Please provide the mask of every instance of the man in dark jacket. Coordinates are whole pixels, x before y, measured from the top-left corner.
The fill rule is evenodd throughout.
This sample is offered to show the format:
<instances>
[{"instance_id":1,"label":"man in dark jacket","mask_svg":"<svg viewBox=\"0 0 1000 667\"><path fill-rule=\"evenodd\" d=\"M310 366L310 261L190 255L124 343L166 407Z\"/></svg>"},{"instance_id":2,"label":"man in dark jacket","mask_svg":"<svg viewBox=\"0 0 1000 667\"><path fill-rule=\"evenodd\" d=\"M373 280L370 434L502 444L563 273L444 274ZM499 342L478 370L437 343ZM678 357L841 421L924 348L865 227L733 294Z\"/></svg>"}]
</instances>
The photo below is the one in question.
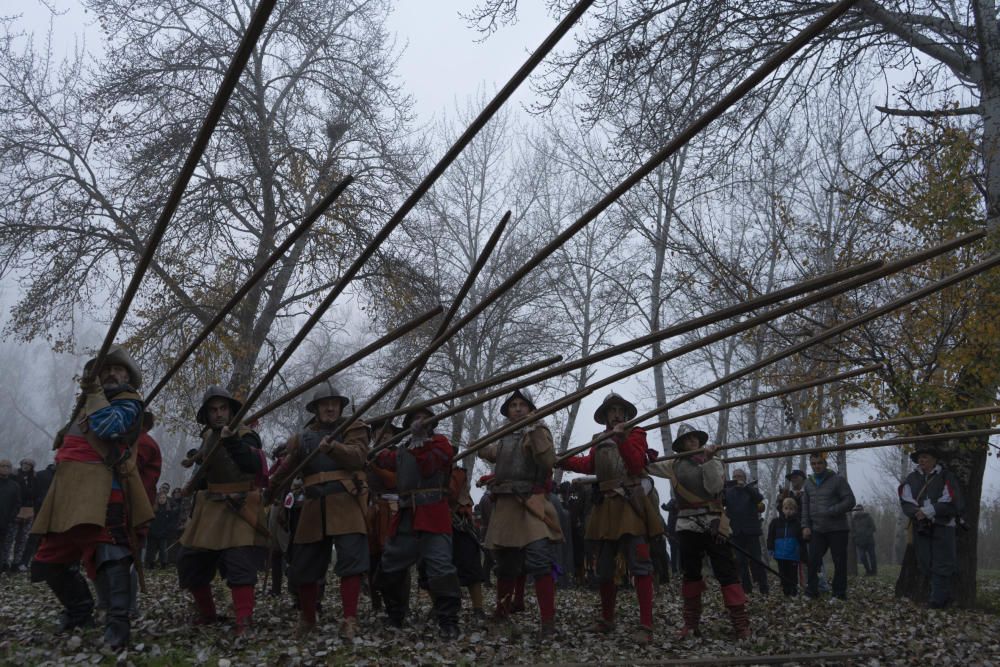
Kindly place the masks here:
<instances>
[{"instance_id":1,"label":"man in dark jacket","mask_svg":"<svg viewBox=\"0 0 1000 667\"><path fill-rule=\"evenodd\" d=\"M762 563L761 544L762 529L760 515L763 508L763 497L755 484L747 484L747 473L742 469L736 469L732 475L733 479L726 484L725 495L726 513L729 519L733 533L730 539L737 548L734 550L744 591L749 594L753 588L752 582L756 582L761 594L768 595L767 572ZM750 558L742 552L749 552Z\"/></svg>"},{"instance_id":2,"label":"man in dark jacket","mask_svg":"<svg viewBox=\"0 0 1000 667\"><path fill-rule=\"evenodd\" d=\"M0 572L6 571L11 568L10 555L15 535L15 520L21 505L21 499L20 488L16 480L11 475L13 466L9 460L0 460Z\"/></svg>"},{"instance_id":3,"label":"man in dark jacket","mask_svg":"<svg viewBox=\"0 0 1000 667\"><path fill-rule=\"evenodd\" d=\"M870 514L865 511L862 505L858 505L855 509L852 520L852 529L859 562L863 565L867 576L875 576L877 572L877 566L875 544L875 537L876 529L874 521Z\"/></svg>"},{"instance_id":4,"label":"man in dark jacket","mask_svg":"<svg viewBox=\"0 0 1000 667\"><path fill-rule=\"evenodd\" d=\"M847 553L849 530L847 514L856 504L855 497L846 479L828 469L825 452L809 456L813 474L805 481L801 515L803 538L810 543L809 554L808 581L805 595L814 599L818 594L818 575L825 553L829 549L833 557L834 573L832 592L834 598L844 600L847 594Z\"/></svg>"},{"instance_id":5,"label":"man in dark jacket","mask_svg":"<svg viewBox=\"0 0 1000 667\"><path fill-rule=\"evenodd\" d=\"M903 512L912 522L913 541L919 566L924 575L930 577L931 589L929 607L939 609L946 607L952 601L951 580L957 569L956 538L955 530L956 520L964 510L964 502L957 478L941 463L942 453L929 444L911 453L911 458L918 466L907 478L898 489Z\"/></svg>"}]
</instances>

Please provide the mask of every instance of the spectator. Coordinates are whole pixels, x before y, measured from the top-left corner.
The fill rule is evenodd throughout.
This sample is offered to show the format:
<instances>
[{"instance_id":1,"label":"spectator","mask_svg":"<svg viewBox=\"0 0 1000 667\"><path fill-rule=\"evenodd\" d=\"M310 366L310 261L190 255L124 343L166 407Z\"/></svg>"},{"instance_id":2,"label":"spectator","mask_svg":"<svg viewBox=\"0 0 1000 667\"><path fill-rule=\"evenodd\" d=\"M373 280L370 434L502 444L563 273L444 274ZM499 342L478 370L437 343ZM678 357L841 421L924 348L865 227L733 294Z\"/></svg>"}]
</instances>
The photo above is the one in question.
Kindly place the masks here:
<instances>
[{"instance_id":1,"label":"spectator","mask_svg":"<svg viewBox=\"0 0 1000 667\"><path fill-rule=\"evenodd\" d=\"M809 552L808 582L806 589L807 597L814 598L818 596L819 570L827 550L831 552L834 565L832 592L834 599L847 600L847 551L849 532L847 513L856 503L854 494L845 478L828 469L825 452L810 455L810 465L813 471L804 484L801 523L803 530L803 538L810 543Z\"/></svg>"},{"instance_id":2,"label":"spectator","mask_svg":"<svg viewBox=\"0 0 1000 667\"><path fill-rule=\"evenodd\" d=\"M41 507L52 481L55 471L55 463L50 463L47 467L35 474L34 481L35 488L34 499L34 513L37 514ZM29 565L35 554L41 539L41 535L30 533L22 562Z\"/></svg>"},{"instance_id":3,"label":"spectator","mask_svg":"<svg viewBox=\"0 0 1000 667\"><path fill-rule=\"evenodd\" d=\"M16 475L16 480L20 488L21 500L20 506L14 521L14 533L13 548L10 559L10 571L23 572L27 570L25 554L35 514L35 497L37 491L35 481L35 460L26 457L19 462L19 469Z\"/></svg>"},{"instance_id":4,"label":"spectator","mask_svg":"<svg viewBox=\"0 0 1000 667\"><path fill-rule=\"evenodd\" d=\"M874 520L870 514L865 511L862 505L857 505L852 521L853 534L859 562L863 565L867 576L875 576L877 572L877 566L875 544L875 538L876 528Z\"/></svg>"},{"instance_id":5,"label":"spectator","mask_svg":"<svg viewBox=\"0 0 1000 667\"><path fill-rule=\"evenodd\" d=\"M930 578L930 598L928 606L934 609L946 608L952 601L951 580L957 569L956 538L955 529L958 518L964 510L964 502L957 479L941 462L942 453L931 445L925 445L912 452L911 459L918 465L899 488L902 510L912 523L913 542L919 566L923 574Z\"/></svg>"},{"instance_id":6,"label":"spectator","mask_svg":"<svg viewBox=\"0 0 1000 667\"><path fill-rule=\"evenodd\" d=\"M804 484L806 480L806 475L801 469L794 469L786 476L786 481L790 482L788 487L780 487L775 507L781 508L783 500L788 497L793 498L796 502L798 509L797 513L801 515L802 507L802 496L804 493Z\"/></svg>"},{"instance_id":7,"label":"spectator","mask_svg":"<svg viewBox=\"0 0 1000 667\"><path fill-rule=\"evenodd\" d=\"M763 496L756 487L756 482L747 485L747 473L742 469L736 469L733 473L733 479L725 485L725 508L733 532L730 539L735 546L734 552L744 591L749 594L753 589L752 581L757 583L760 593L766 596L769 591L766 570L762 562L761 545L762 528L760 514L763 510Z\"/></svg>"},{"instance_id":8,"label":"spectator","mask_svg":"<svg viewBox=\"0 0 1000 667\"><path fill-rule=\"evenodd\" d=\"M802 540L802 532L797 501L791 497L787 497L782 501L781 512L771 522L768 529L767 546L770 557L777 561L784 595L795 596L798 592L798 567L804 556L805 544Z\"/></svg>"},{"instance_id":9,"label":"spectator","mask_svg":"<svg viewBox=\"0 0 1000 667\"><path fill-rule=\"evenodd\" d=\"M17 528L15 521L21 506L21 496L19 483L12 477L12 464L8 459L0 460L0 573L11 569L10 556Z\"/></svg>"},{"instance_id":10,"label":"spectator","mask_svg":"<svg viewBox=\"0 0 1000 667\"><path fill-rule=\"evenodd\" d=\"M174 536L179 508L161 487L154 504L154 518L149 528L148 541L146 552L146 568L153 568L158 564L160 568L165 568L169 562L167 550Z\"/></svg>"}]
</instances>

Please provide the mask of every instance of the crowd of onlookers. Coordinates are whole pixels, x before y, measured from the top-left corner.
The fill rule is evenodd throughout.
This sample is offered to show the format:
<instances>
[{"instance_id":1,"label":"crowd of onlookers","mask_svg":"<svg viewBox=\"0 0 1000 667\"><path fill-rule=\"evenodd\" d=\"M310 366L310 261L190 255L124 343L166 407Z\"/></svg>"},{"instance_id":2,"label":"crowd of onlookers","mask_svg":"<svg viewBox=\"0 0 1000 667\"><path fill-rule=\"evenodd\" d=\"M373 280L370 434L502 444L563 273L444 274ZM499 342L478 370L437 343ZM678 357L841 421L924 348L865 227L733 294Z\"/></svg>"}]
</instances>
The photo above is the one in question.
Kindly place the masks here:
<instances>
[{"instance_id":1,"label":"crowd of onlookers","mask_svg":"<svg viewBox=\"0 0 1000 667\"><path fill-rule=\"evenodd\" d=\"M39 509L51 483L55 468L54 463L37 473L35 460L25 458L20 461L15 473L11 460L0 459L0 572L25 572L38 544L38 538L30 534L35 515Z\"/></svg>"},{"instance_id":2,"label":"crowd of onlookers","mask_svg":"<svg viewBox=\"0 0 1000 667\"><path fill-rule=\"evenodd\" d=\"M26 572L38 544L38 536L31 535L31 526L51 483L55 468L54 463L37 472L35 460L25 458L20 461L16 473L10 460L0 459L0 572L9 573ZM164 567L173 562L177 550L176 543L182 531L190 501L181 497L181 488L171 489L169 484L160 484L154 506L155 518L149 527L144 554L146 567Z\"/></svg>"}]
</instances>

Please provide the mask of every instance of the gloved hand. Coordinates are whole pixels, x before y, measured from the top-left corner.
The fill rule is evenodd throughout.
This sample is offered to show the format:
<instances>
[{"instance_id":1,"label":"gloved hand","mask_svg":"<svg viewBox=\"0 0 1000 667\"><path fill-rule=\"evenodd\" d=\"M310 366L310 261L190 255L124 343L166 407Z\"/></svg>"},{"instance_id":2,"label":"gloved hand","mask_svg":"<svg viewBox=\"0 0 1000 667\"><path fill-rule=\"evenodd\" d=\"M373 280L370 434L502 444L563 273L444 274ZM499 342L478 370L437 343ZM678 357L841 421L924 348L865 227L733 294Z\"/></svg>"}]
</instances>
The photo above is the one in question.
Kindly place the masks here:
<instances>
[{"instance_id":1,"label":"gloved hand","mask_svg":"<svg viewBox=\"0 0 1000 667\"><path fill-rule=\"evenodd\" d=\"M86 394L99 393L103 393L103 387L98 376L96 375L88 375L84 374L80 379L79 383L82 393Z\"/></svg>"}]
</instances>

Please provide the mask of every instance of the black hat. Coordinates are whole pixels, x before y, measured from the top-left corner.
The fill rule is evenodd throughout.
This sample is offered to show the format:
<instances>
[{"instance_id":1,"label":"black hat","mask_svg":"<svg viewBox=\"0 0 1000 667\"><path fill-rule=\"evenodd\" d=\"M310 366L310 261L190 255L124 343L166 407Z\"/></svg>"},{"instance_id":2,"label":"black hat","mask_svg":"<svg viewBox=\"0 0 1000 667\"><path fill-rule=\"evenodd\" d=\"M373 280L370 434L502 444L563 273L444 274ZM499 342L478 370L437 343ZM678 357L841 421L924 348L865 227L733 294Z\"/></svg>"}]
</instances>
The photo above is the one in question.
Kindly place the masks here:
<instances>
[{"instance_id":1,"label":"black hat","mask_svg":"<svg viewBox=\"0 0 1000 667\"><path fill-rule=\"evenodd\" d=\"M937 441L931 441L926 443L918 444L910 456L911 461L916 464L920 454L929 454L939 461L945 457L944 453L939 447Z\"/></svg>"},{"instance_id":2,"label":"black hat","mask_svg":"<svg viewBox=\"0 0 1000 667\"><path fill-rule=\"evenodd\" d=\"M786 480L790 481L794 476L799 476L805 479L806 477L805 473L799 469L794 469L786 475Z\"/></svg>"},{"instance_id":3,"label":"black hat","mask_svg":"<svg viewBox=\"0 0 1000 667\"><path fill-rule=\"evenodd\" d=\"M134 360L124 348L119 345L111 345L107 354L104 358L102 365L120 365L126 368L130 377L129 384L133 389L137 389L141 388L143 378L140 369ZM98 360L94 357L87 361L84 367L84 374L90 374L94 364ZM100 369L95 369L95 374Z\"/></svg>"},{"instance_id":4,"label":"black hat","mask_svg":"<svg viewBox=\"0 0 1000 667\"><path fill-rule=\"evenodd\" d=\"M508 408L510 403L515 399L520 398L530 405L532 411L536 410L536 406L530 393L525 389L515 389L512 393L500 406L500 412L503 417L508 417Z\"/></svg>"},{"instance_id":5,"label":"black hat","mask_svg":"<svg viewBox=\"0 0 1000 667\"><path fill-rule=\"evenodd\" d=\"M211 385L206 390L203 396L201 406L196 415L196 421L200 424L208 425L207 412L207 405L209 401L215 398L222 398L228 401L232 412L234 415L242 409L243 404L232 396L230 392L223 387L218 385Z\"/></svg>"},{"instance_id":6,"label":"black hat","mask_svg":"<svg viewBox=\"0 0 1000 667\"><path fill-rule=\"evenodd\" d=\"M311 395L309 401L305 405L305 411L316 414L316 403L322 400L329 399L339 399L342 412L350 403L350 399L342 394L336 387L327 381L325 381L316 388Z\"/></svg>"},{"instance_id":7,"label":"black hat","mask_svg":"<svg viewBox=\"0 0 1000 667\"><path fill-rule=\"evenodd\" d=\"M595 422L602 425L606 425L607 410L613 405L619 405L624 407L626 412L626 422L637 416L637 410L636 406L616 393L612 392L606 396L602 403L597 409L594 414L594 418Z\"/></svg>"},{"instance_id":8,"label":"black hat","mask_svg":"<svg viewBox=\"0 0 1000 667\"><path fill-rule=\"evenodd\" d=\"M679 451L677 445L685 436L693 434L697 436L699 444L699 447L704 447L709 439L707 432L699 430L685 423L679 426L677 434L672 443L672 448L675 452Z\"/></svg>"}]
</instances>

